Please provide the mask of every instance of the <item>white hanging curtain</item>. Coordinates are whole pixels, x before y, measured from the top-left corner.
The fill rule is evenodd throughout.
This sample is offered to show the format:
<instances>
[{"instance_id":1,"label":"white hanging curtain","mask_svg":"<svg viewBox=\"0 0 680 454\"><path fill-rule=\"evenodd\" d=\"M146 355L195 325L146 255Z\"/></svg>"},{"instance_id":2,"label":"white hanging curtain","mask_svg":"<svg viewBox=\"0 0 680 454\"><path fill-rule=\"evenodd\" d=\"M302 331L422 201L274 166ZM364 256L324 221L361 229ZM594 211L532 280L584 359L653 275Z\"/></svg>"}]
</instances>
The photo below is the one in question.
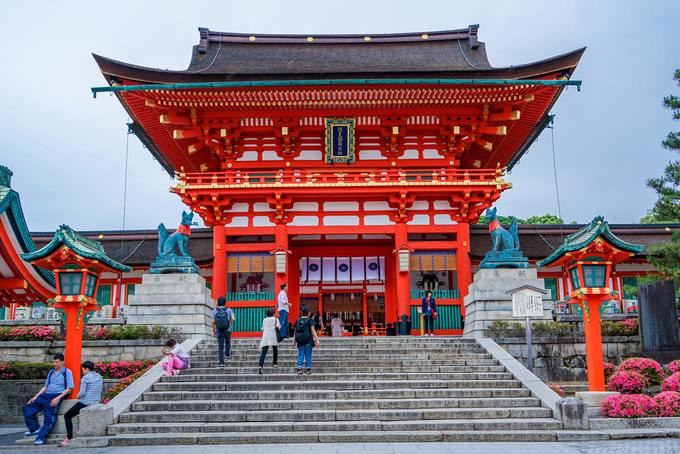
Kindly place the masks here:
<instances>
[{"instance_id":1,"label":"white hanging curtain","mask_svg":"<svg viewBox=\"0 0 680 454\"><path fill-rule=\"evenodd\" d=\"M337 275L337 282L350 282L351 278L351 274L350 259L349 257L338 257L336 261L336 265L337 269L336 273Z\"/></svg>"}]
</instances>

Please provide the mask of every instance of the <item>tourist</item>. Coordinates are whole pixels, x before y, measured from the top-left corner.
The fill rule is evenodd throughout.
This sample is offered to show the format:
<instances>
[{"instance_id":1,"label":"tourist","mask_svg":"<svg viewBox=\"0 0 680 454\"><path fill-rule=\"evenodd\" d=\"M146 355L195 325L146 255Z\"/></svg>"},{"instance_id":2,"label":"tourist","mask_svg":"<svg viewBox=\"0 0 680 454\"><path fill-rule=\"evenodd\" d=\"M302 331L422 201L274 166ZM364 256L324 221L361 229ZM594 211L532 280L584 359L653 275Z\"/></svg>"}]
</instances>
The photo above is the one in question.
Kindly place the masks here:
<instances>
[{"instance_id":1,"label":"tourist","mask_svg":"<svg viewBox=\"0 0 680 454\"><path fill-rule=\"evenodd\" d=\"M427 290L421 304L421 308L423 316L424 322L424 330L425 336L434 336L434 321L437 317L436 306L436 302L432 295L432 290Z\"/></svg>"},{"instance_id":2,"label":"tourist","mask_svg":"<svg viewBox=\"0 0 680 454\"><path fill-rule=\"evenodd\" d=\"M53 356L52 364L53 368L49 371L43 386L34 397L33 396L23 408L23 412L26 425L28 429L24 434L26 436L36 435L34 444L39 445L43 445L49 433L55 424L62 400L66 396L72 391L74 384L72 372L64 366L64 355L59 353ZM43 423L41 427L38 423L37 415L41 410L43 413Z\"/></svg>"},{"instance_id":3,"label":"tourist","mask_svg":"<svg viewBox=\"0 0 680 454\"><path fill-rule=\"evenodd\" d=\"M167 360L163 364L164 376L177 375L181 372L179 371L190 367L190 360L189 355L185 348L174 339L170 339L166 341L163 353L167 356Z\"/></svg>"},{"instance_id":4,"label":"tourist","mask_svg":"<svg viewBox=\"0 0 680 454\"><path fill-rule=\"evenodd\" d=\"M386 336L396 336L396 329L392 323L387 323L386 328Z\"/></svg>"},{"instance_id":5,"label":"tourist","mask_svg":"<svg viewBox=\"0 0 680 454\"><path fill-rule=\"evenodd\" d=\"M217 301L217 308L212 310L212 318L213 336L216 336L218 348L218 359L219 363L218 367L223 368L226 354L226 359L229 360L231 356L231 339L232 327L235 317L233 310L226 307L226 297L219 297Z\"/></svg>"},{"instance_id":6,"label":"tourist","mask_svg":"<svg viewBox=\"0 0 680 454\"><path fill-rule=\"evenodd\" d=\"M331 325L332 337L341 337L344 329L344 325L342 320L337 313L333 314L333 318L331 321Z\"/></svg>"},{"instance_id":7,"label":"tourist","mask_svg":"<svg viewBox=\"0 0 680 454\"><path fill-rule=\"evenodd\" d=\"M67 433L61 444L62 447L68 446L73 438L73 426L72 419L79 414L82 409L90 405L100 403L103 390L103 380L100 374L94 371L94 364L90 361L85 361L81 366L81 372L80 389L78 395L78 402L71 407L64 415L65 422Z\"/></svg>"},{"instance_id":8,"label":"tourist","mask_svg":"<svg viewBox=\"0 0 680 454\"><path fill-rule=\"evenodd\" d=\"M321 334L323 331L324 327L323 323L323 319L321 313L317 311L313 317L315 330L316 330L317 334Z\"/></svg>"},{"instance_id":9,"label":"tourist","mask_svg":"<svg viewBox=\"0 0 680 454\"><path fill-rule=\"evenodd\" d=\"M280 287L280 291L278 295L278 304L279 320L281 328L281 335L282 339L288 338L289 334L289 312L290 308L288 298L286 291L286 285L284 282Z\"/></svg>"},{"instance_id":10,"label":"tourist","mask_svg":"<svg viewBox=\"0 0 680 454\"><path fill-rule=\"evenodd\" d=\"M268 309L266 313L267 317L263 320L261 329L263 334L260 344L260 349L261 351L259 361L259 369L258 373L262 376L264 363L269 347L272 347L273 353L273 367L277 367L278 355L278 338L280 334L281 325L279 321L275 316L275 309Z\"/></svg>"},{"instance_id":11,"label":"tourist","mask_svg":"<svg viewBox=\"0 0 680 454\"><path fill-rule=\"evenodd\" d=\"M319 344L317 334L314 328L314 322L309 316L310 310L306 307L301 308L301 317L294 323L294 346L297 346L298 354L296 370L298 375L303 375L303 360L306 368L306 374L311 374L313 348Z\"/></svg>"}]
</instances>

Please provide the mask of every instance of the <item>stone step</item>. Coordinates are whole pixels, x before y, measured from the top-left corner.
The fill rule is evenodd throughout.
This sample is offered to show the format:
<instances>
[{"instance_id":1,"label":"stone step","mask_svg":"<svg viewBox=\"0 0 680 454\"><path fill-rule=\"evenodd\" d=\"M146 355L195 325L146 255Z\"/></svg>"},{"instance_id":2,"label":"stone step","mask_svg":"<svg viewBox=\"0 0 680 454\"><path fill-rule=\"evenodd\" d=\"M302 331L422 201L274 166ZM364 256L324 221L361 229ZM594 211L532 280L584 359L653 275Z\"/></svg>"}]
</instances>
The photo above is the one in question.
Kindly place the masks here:
<instances>
[{"instance_id":1,"label":"stone step","mask_svg":"<svg viewBox=\"0 0 680 454\"><path fill-rule=\"evenodd\" d=\"M562 428L561 422L551 418L535 418L533 419L484 419L389 421L368 421L272 422L267 424L268 431L277 432L350 431L354 432L373 431L391 431L452 430L456 431L503 430L558 430ZM114 424L108 428L108 435L126 434L161 433L170 434L174 433L257 432L262 431L262 424L257 422L239 422L231 423L227 426L222 423L198 422L187 422L182 424L168 423L128 423Z\"/></svg>"},{"instance_id":2,"label":"stone step","mask_svg":"<svg viewBox=\"0 0 680 454\"><path fill-rule=\"evenodd\" d=\"M145 401L133 403L131 407L131 411L147 411L164 412L187 411L255 411L282 410L356 410L409 409L460 408L501 408L540 407L541 403L539 399L527 397L517 398L457 398L381 399L363 399L291 400L280 399L276 400L194 400L162 401Z\"/></svg>"},{"instance_id":3,"label":"stone step","mask_svg":"<svg viewBox=\"0 0 680 454\"><path fill-rule=\"evenodd\" d=\"M497 388L459 389L448 388L438 389L392 389L368 390L347 390L343 391L327 390L296 390L260 391L256 393L244 393L240 391L231 391L197 390L190 388L186 390L156 390L144 393L142 397L144 401L162 401L207 400L211 401L232 400L250 401L255 400L306 400L310 401L332 399L377 399L454 398L489 398L530 397L530 390L522 388L511 388L501 389Z\"/></svg>"},{"instance_id":4,"label":"stone step","mask_svg":"<svg viewBox=\"0 0 680 454\"><path fill-rule=\"evenodd\" d=\"M481 353L462 353L458 354L444 353L432 353L394 354L366 354L365 352L353 354L336 354L323 349L314 351L314 360L335 361L393 361L401 359L416 360L434 360L432 361L455 360L492 359L491 354ZM253 350L252 352L244 353L236 353L232 352L230 359L235 362L242 361L258 361L260 354L259 350ZM197 354L191 355L192 362L201 361L213 361L218 359L217 351L213 354ZM283 352L279 351L277 356L280 359L295 360L298 355L297 351ZM268 358L273 356L271 351L267 353Z\"/></svg>"},{"instance_id":5,"label":"stone step","mask_svg":"<svg viewBox=\"0 0 680 454\"><path fill-rule=\"evenodd\" d=\"M424 368L430 369L434 367L445 366L453 367L474 366L491 366L498 365L497 360L491 359L446 360L393 360L359 361L354 360L342 361L319 359L312 357L312 364L315 369L324 368L341 368L350 369L366 367L375 367L370 364L378 364L383 369L392 367L397 368L403 367ZM216 367L219 363L216 357L213 361L197 361L192 359L191 364L194 368ZM258 360L242 361L236 361L232 359L229 362L229 367L235 367L235 368L252 366L258 364ZM279 366L295 366L297 358L293 359L283 359L279 361Z\"/></svg>"},{"instance_id":6,"label":"stone step","mask_svg":"<svg viewBox=\"0 0 680 454\"><path fill-rule=\"evenodd\" d=\"M322 345L320 348L325 352L331 352L334 354L362 355L407 354L455 354L463 353L476 354L483 354L487 353L482 347L456 347L434 348L428 346L416 347L414 346L390 348L381 346L373 349L359 348L347 348L343 346L335 346L327 343L322 339ZM233 342L231 345L233 352L239 354L250 352L258 352L260 343L246 346L234 346ZM279 353L286 352L297 353L297 349L290 344L278 344ZM209 348L201 348L193 351L197 354L217 354L217 346L213 346Z\"/></svg>"},{"instance_id":7,"label":"stone step","mask_svg":"<svg viewBox=\"0 0 680 454\"><path fill-rule=\"evenodd\" d=\"M421 381L399 380L357 380L353 381L343 380L321 380L309 379L307 380L273 381L251 382L212 382L216 390L233 391L246 391L257 392L267 390L294 390L298 389L307 390L318 388L327 390L332 389L338 390L367 389L383 389L406 388L418 389L423 388L521 388L521 383L516 380L425 380Z\"/></svg>"},{"instance_id":8,"label":"stone step","mask_svg":"<svg viewBox=\"0 0 680 454\"><path fill-rule=\"evenodd\" d=\"M274 410L236 411L211 410L201 411L135 411L123 413L119 417L119 423L132 423L173 422L177 423L190 422L247 422L306 421L393 421L416 420L467 419L534 418L549 418L553 415L550 409L539 407L509 407L505 408L491 407L489 408L445 408L423 409L370 409L336 410L309 410L287 411Z\"/></svg>"},{"instance_id":9,"label":"stone step","mask_svg":"<svg viewBox=\"0 0 680 454\"><path fill-rule=\"evenodd\" d=\"M367 366L361 367L343 367L321 366L313 363L313 374L325 374L334 373L341 376L360 373L365 374L399 373L403 374L434 373L459 373L463 372L478 373L496 373L505 372L505 368L501 365L485 366L450 366L408 367L404 366L398 367ZM162 376L161 381L185 381L182 377L198 376L202 378L227 374L258 374L257 362L250 363L250 367L235 367L227 361L224 368L218 368L218 363L210 364L181 371L179 375L170 377ZM295 372L295 363L280 364L278 368L264 366L269 370L279 370L289 372ZM188 378L186 380L197 380Z\"/></svg>"},{"instance_id":10,"label":"stone step","mask_svg":"<svg viewBox=\"0 0 680 454\"><path fill-rule=\"evenodd\" d=\"M412 350L481 348L474 340L467 341L462 339L450 338L422 337L388 337L376 338L359 336L351 338L337 338L321 336L320 343L329 348L341 349L362 350L384 349L391 350L407 349ZM246 339L232 338L231 345L236 348L258 348L260 343L260 336ZM216 349L218 345L214 337L199 345L199 350L208 349ZM279 343L281 347L293 348L293 338L286 338Z\"/></svg>"}]
</instances>

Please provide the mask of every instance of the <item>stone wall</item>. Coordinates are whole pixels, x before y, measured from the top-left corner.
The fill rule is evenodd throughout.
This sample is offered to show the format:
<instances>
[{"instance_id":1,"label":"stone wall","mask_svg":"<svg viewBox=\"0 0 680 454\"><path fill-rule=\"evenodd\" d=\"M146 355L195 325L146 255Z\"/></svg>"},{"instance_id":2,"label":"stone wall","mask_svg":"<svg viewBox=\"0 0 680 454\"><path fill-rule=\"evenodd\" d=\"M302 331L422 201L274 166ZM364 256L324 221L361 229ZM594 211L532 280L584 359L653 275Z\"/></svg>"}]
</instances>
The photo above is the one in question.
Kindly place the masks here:
<instances>
[{"instance_id":1,"label":"stone wall","mask_svg":"<svg viewBox=\"0 0 680 454\"><path fill-rule=\"evenodd\" d=\"M534 338L532 343L534 363L534 373L544 381L552 382L575 381L587 381L587 375L585 355L585 344L583 336L575 337L552 337ZM640 338L636 336L632 337L625 337L603 337L603 353L605 357L605 361L617 364L627 357L639 356L641 347ZM527 362L527 355L526 340L522 338L494 338L497 343L526 366Z\"/></svg>"},{"instance_id":2,"label":"stone wall","mask_svg":"<svg viewBox=\"0 0 680 454\"><path fill-rule=\"evenodd\" d=\"M115 361L126 361L148 359L160 359L162 346L166 343L164 339L142 339L140 340L87 340L83 341L82 361L90 360L94 362ZM41 341L1 341L0 346L0 362L49 362L54 354L64 350L64 341L45 342Z\"/></svg>"},{"instance_id":3,"label":"stone wall","mask_svg":"<svg viewBox=\"0 0 680 454\"><path fill-rule=\"evenodd\" d=\"M5 424L10 424L23 423L22 408L25 403L40 389L43 384L44 380L0 380L0 402L3 402L0 406L0 423ZM104 392L108 391L119 380L104 380Z\"/></svg>"}]
</instances>

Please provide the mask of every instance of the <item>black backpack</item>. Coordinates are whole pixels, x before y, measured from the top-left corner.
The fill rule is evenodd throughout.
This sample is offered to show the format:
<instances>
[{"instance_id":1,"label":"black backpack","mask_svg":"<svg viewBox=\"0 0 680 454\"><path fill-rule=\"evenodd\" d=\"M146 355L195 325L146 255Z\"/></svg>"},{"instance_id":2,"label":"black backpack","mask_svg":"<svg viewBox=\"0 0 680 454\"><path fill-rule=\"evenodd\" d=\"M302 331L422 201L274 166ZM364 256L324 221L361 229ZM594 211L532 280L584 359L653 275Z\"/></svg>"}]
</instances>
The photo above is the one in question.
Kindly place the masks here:
<instances>
[{"instance_id":1,"label":"black backpack","mask_svg":"<svg viewBox=\"0 0 680 454\"><path fill-rule=\"evenodd\" d=\"M311 332L310 325L311 327L310 319L306 318L301 318L296 321L294 329L295 331L295 341L297 345L302 346L309 344L311 340Z\"/></svg>"},{"instance_id":2,"label":"black backpack","mask_svg":"<svg viewBox=\"0 0 680 454\"><path fill-rule=\"evenodd\" d=\"M227 309L227 308L222 306L216 309L215 320L215 324L216 330L221 331L226 331L230 329L231 325L231 318Z\"/></svg>"}]
</instances>

